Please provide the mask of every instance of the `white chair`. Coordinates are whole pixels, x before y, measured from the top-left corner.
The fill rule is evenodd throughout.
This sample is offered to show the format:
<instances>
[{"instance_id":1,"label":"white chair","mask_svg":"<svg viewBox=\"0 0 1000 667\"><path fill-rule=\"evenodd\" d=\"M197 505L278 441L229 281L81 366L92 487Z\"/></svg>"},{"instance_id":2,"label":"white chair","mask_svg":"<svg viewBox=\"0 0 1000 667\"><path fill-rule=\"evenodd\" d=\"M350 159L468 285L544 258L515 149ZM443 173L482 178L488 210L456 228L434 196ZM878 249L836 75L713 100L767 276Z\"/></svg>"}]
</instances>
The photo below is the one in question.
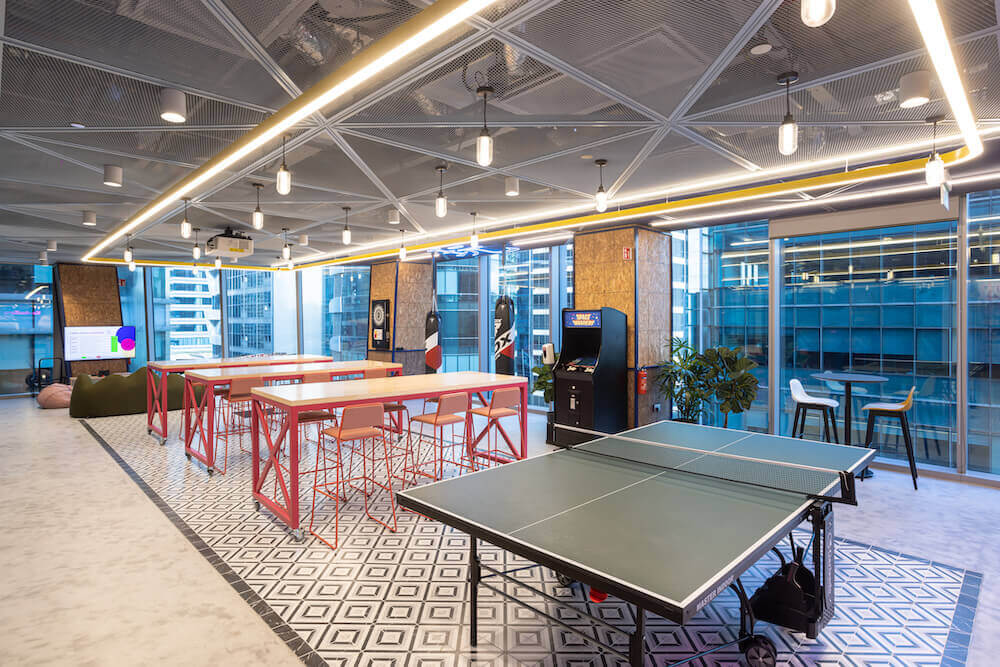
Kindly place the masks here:
<instances>
[{"instance_id":1,"label":"white chair","mask_svg":"<svg viewBox=\"0 0 1000 667\"><path fill-rule=\"evenodd\" d=\"M823 426L823 437L825 441L830 442L832 433L832 442L839 443L836 422L835 411L839 404L836 399L813 396L807 393L798 379L791 379L789 383L792 397L796 405L792 429L791 437L803 437L805 422L809 410L818 410L821 414Z\"/></svg>"}]
</instances>

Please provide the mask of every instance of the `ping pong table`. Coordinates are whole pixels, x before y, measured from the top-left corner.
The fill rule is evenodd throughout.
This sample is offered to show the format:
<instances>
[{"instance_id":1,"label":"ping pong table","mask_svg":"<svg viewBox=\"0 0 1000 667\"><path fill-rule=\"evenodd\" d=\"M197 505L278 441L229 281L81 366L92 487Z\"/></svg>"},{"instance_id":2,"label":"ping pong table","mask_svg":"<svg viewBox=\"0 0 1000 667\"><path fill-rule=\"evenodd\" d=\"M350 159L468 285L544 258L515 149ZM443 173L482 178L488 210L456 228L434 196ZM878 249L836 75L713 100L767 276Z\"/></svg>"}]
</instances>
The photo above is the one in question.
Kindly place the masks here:
<instances>
[{"instance_id":1,"label":"ping pong table","mask_svg":"<svg viewBox=\"0 0 1000 667\"><path fill-rule=\"evenodd\" d=\"M740 599L740 627L735 639L710 648L709 653L737 644L751 665L773 665L777 650L766 636L754 633L755 622L763 620L801 631L813 639L834 614L833 505L839 502L856 504L854 475L869 464L875 452L860 448L669 421L594 439L571 448L397 492L398 504L470 535L469 560L471 645L476 646L478 589L481 585L635 666L643 665L645 617L649 612L685 625L717 596L731 589ZM556 572L562 585L580 583L635 605L634 629L624 629L572 606L572 612L629 636L628 652L607 644L491 583L509 582L531 590L550 603L566 602L513 576L521 567L505 570L481 562L476 547L481 540ZM782 570L750 596L739 577L772 550L781 557ZM811 564L804 556L809 547L796 547L791 532L806 521L811 526ZM778 546L788 540L793 555L787 561Z\"/></svg>"}]
</instances>

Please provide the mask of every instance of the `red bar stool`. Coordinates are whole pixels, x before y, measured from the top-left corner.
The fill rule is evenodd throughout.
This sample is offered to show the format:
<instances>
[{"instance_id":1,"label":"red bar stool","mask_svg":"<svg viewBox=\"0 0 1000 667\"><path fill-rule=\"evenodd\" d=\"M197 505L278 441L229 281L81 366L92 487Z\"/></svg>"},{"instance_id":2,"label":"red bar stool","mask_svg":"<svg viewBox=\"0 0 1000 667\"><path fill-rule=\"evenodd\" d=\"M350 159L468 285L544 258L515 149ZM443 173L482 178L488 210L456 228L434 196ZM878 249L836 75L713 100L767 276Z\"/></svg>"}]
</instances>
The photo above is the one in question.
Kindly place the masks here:
<instances>
[{"instance_id":1,"label":"red bar stool","mask_svg":"<svg viewBox=\"0 0 1000 667\"><path fill-rule=\"evenodd\" d=\"M264 382L262 377L245 377L231 380L228 391L219 396L220 404L221 421L216 421L222 425L222 429L216 429L216 442L221 438L224 444L223 464L220 469L216 456L216 471L225 474L228 464L228 455L229 439L232 434L239 437L238 444L241 451L246 452L243 446L243 433L249 433L250 425L250 412L251 392L252 388L263 386Z\"/></svg>"},{"instance_id":2,"label":"red bar stool","mask_svg":"<svg viewBox=\"0 0 1000 667\"><path fill-rule=\"evenodd\" d=\"M332 549L336 549L339 537L339 506L342 499L346 501L346 490L348 486L360 490L364 496L365 510L368 517L394 532L397 528L395 496L392 487L393 471L384 429L384 412L381 403L345 407L338 426L321 430L314 471L313 500L309 531ZM317 494L335 500L335 536L332 544L314 529ZM372 515L368 499L380 488L388 494L392 511L392 525ZM343 467L343 451L351 443L359 443L362 462L361 476L356 475L350 464L346 476ZM376 473L382 463L386 466L384 482L380 481ZM325 436L333 438L336 447L326 447ZM334 482L329 481L329 470L334 470ZM353 484L357 482L361 483L360 489ZM381 454L377 451L381 440ZM319 479L322 471L323 481Z\"/></svg>"},{"instance_id":3,"label":"red bar stool","mask_svg":"<svg viewBox=\"0 0 1000 667\"><path fill-rule=\"evenodd\" d=\"M444 463L450 463L462 468L473 469L473 463L469 449L470 437L469 394L464 392L457 392L443 395L438 399L436 412L422 414L412 418L407 439L407 450L410 461L408 465L404 462L403 475L411 474L415 483L417 475L439 480L444 477ZM410 435L413 429L413 422L421 423L421 439L423 423L432 426L431 460L423 461L422 446L413 447ZM452 449L458 445L455 438L454 425L463 423L463 435L461 445L465 451L459 460L445 458L446 444L444 438L444 427L451 426L452 439L447 448ZM433 472L429 473L422 469L429 465L433 465Z\"/></svg>"},{"instance_id":4,"label":"red bar stool","mask_svg":"<svg viewBox=\"0 0 1000 667\"><path fill-rule=\"evenodd\" d=\"M332 410L321 410L304 411L299 413L298 419L300 434L299 443L307 442L308 428L311 424L316 424L317 442L328 421L336 425L337 419L336 413ZM300 384L331 382L332 375L331 371L315 371L303 374Z\"/></svg>"},{"instance_id":5,"label":"red bar stool","mask_svg":"<svg viewBox=\"0 0 1000 667\"><path fill-rule=\"evenodd\" d=\"M487 451L485 457L476 448L471 452L474 462L480 458L486 458L488 462L487 467L492 464L505 462L510 459L501 456L499 451L500 431L499 420L506 417L517 417L520 426L521 417L520 406L520 390L516 388L507 388L494 391L488 406L470 410L471 414L486 417L487 425L475 438L473 442L474 446L485 437L487 444Z\"/></svg>"}]
</instances>

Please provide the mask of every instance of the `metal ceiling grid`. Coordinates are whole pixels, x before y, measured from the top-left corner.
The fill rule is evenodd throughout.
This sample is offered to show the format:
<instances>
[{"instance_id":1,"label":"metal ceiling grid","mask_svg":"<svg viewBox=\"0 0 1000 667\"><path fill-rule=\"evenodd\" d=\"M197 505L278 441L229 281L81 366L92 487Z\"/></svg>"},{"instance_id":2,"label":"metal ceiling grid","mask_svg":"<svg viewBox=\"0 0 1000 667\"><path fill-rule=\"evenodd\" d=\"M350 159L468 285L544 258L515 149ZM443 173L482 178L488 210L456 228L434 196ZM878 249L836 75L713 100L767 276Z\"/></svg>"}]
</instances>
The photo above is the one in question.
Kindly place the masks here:
<instances>
[{"instance_id":1,"label":"metal ceiling grid","mask_svg":"<svg viewBox=\"0 0 1000 667\"><path fill-rule=\"evenodd\" d=\"M565 0L517 25L514 29L527 41L665 115L669 115L706 69L719 55L759 5L759 0L738 0L722 3L711 12L711 20L707 21L704 4L687 0L640 0L624 3L617 0Z\"/></svg>"},{"instance_id":2,"label":"metal ceiling grid","mask_svg":"<svg viewBox=\"0 0 1000 667\"><path fill-rule=\"evenodd\" d=\"M801 86L824 76L868 65L887 58L923 49L923 43L905 0L840 0L835 18L819 29L806 27L801 20L798 2L784 2L691 108L688 116L777 89L776 77L785 70L799 71ZM942 10L953 38L996 25L996 15L992 0L941 0ZM769 53L759 56L750 55L749 48L764 41L773 47Z\"/></svg>"},{"instance_id":3,"label":"metal ceiling grid","mask_svg":"<svg viewBox=\"0 0 1000 667\"><path fill-rule=\"evenodd\" d=\"M39 184L35 185L24 182L19 179L17 182L6 182L0 179L0 204L22 204L57 205L80 204L81 208L87 205L102 205L117 204L121 202L121 197L112 193L63 189L46 184Z\"/></svg>"},{"instance_id":4,"label":"metal ceiling grid","mask_svg":"<svg viewBox=\"0 0 1000 667\"><path fill-rule=\"evenodd\" d=\"M909 109L900 108L898 95L900 76L919 70L934 71L928 56L922 54L916 57L892 62L884 66L862 71L854 75L813 86L805 85L792 93L792 111L800 126L811 122L868 125L898 122L922 124L927 117L940 113L950 115L948 104L935 79L931 84L931 103ZM1000 61L996 35L989 35L955 46L956 58L961 65L964 81L974 112L980 120L1000 117ZM699 116L696 125L709 124L720 121L751 124L779 124L785 113L785 96L776 97L724 110L718 113Z\"/></svg>"},{"instance_id":5,"label":"metal ceiling grid","mask_svg":"<svg viewBox=\"0 0 1000 667\"><path fill-rule=\"evenodd\" d=\"M89 126L156 126L165 124L159 117L159 87L145 82L41 54L27 49L5 46L3 50L0 96L0 127L43 126L68 128L72 122ZM263 113L189 94L187 101L188 121L195 125L256 125L264 119Z\"/></svg>"},{"instance_id":6,"label":"metal ceiling grid","mask_svg":"<svg viewBox=\"0 0 1000 667\"><path fill-rule=\"evenodd\" d=\"M256 62L212 15L200 0L131 0L124 2L117 0L7 0L6 35L19 40L85 58L98 63L143 73L165 81L175 82L179 87L190 86L254 104L275 108L288 98L265 70Z\"/></svg>"},{"instance_id":7,"label":"metal ceiling grid","mask_svg":"<svg viewBox=\"0 0 1000 667\"><path fill-rule=\"evenodd\" d=\"M518 48L492 37L395 93L361 110L348 120L355 123L367 122L404 124L418 122L482 122L482 99L476 95L477 75L496 90L488 102L488 118L491 125L502 126L505 121L535 120L542 124L557 119L568 120L616 120L649 121L646 117L573 79L537 61Z\"/></svg>"}]
</instances>

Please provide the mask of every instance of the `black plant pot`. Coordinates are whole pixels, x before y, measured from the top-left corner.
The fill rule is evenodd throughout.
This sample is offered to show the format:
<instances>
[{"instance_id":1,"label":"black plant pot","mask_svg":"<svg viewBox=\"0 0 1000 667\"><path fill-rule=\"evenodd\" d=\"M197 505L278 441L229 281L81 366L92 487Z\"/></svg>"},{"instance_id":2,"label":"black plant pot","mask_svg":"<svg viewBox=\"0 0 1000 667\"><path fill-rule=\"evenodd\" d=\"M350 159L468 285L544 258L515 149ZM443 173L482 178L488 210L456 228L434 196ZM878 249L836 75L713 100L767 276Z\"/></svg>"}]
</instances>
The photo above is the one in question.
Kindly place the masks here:
<instances>
[{"instance_id":1,"label":"black plant pot","mask_svg":"<svg viewBox=\"0 0 1000 667\"><path fill-rule=\"evenodd\" d=\"M554 411L549 410L546 414L547 421L546 426L546 444L554 444Z\"/></svg>"},{"instance_id":2,"label":"black plant pot","mask_svg":"<svg viewBox=\"0 0 1000 667\"><path fill-rule=\"evenodd\" d=\"M692 424L697 424L699 420L695 419L689 419L677 417L672 419L672 421L673 421Z\"/></svg>"}]
</instances>

